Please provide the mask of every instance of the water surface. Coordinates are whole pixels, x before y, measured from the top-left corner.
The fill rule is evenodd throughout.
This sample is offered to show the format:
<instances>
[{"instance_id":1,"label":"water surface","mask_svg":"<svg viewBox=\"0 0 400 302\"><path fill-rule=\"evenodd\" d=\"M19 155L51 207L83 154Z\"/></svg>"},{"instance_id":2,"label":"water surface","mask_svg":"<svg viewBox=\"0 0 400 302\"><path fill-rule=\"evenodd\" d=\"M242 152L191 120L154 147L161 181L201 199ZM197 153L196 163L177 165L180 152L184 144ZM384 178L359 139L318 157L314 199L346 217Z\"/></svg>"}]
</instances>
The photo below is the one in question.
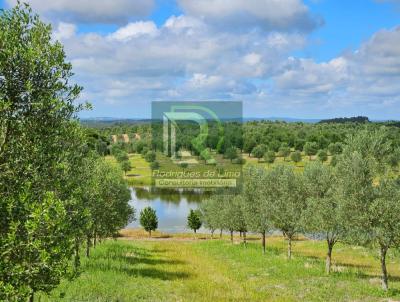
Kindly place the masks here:
<instances>
[{"instance_id":1,"label":"water surface","mask_svg":"<svg viewBox=\"0 0 400 302\"><path fill-rule=\"evenodd\" d=\"M131 199L130 204L136 209L136 220L127 226L129 227L140 228L139 218L140 212L145 207L150 206L155 209L157 214L159 223L158 228L159 231L172 233L185 232L192 232L187 226L187 217L191 209L197 209L201 202L206 196L203 192L191 190L171 190L165 189L161 190L152 188L131 188ZM205 231L203 228L199 231Z\"/></svg>"}]
</instances>

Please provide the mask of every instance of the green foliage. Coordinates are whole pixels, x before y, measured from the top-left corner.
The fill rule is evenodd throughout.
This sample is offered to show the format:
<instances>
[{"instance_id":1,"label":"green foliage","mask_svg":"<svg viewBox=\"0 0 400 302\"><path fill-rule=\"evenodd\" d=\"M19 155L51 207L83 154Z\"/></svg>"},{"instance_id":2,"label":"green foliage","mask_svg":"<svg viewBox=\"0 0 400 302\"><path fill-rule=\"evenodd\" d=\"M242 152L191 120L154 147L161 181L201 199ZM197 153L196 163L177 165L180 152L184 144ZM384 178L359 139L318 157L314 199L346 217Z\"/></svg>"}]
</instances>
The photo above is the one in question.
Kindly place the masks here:
<instances>
[{"instance_id":1,"label":"green foliage","mask_svg":"<svg viewBox=\"0 0 400 302\"><path fill-rule=\"evenodd\" d=\"M156 159L156 153L153 151L148 151L145 155L144 157L147 162L154 162Z\"/></svg>"},{"instance_id":2,"label":"green foliage","mask_svg":"<svg viewBox=\"0 0 400 302\"><path fill-rule=\"evenodd\" d=\"M83 135L73 118L82 106L74 106L74 101L79 95L81 88L70 84L71 65L65 61L65 56L62 46L52 40L50 26L43 23L24 5L18 5L13 9L0 11L0 39L1 43L0 62L0 203L1 210L0 229L0 276L1 284L0 293L7 292L10 296L3 299L23 301L37 290L49 291L58 284L60 279L65 273L69 258L73 251L70 242L74 235L67 231L68 221L65 205L69 201L63 196L64 190L62 182L71 177L68 170L75 157L79 156L86 144L83 140Z\"/></svg>"},{"instance_id":3,"label":"green foliage","mask_svg":"<svg viewBox=\"0 0 400 302\"><path fill-rule=\"evenodd\" d=\"M260 160L264 155L267 150L266 146L264 145L257 145L252 151L252 155L258 159Z\"/></svg>"},{"instance_id":4,"label":"green foliage","mask_svg":"<svg viewBox=\"0 0 400 302\"><path fill-rule=\"evenodd\" d=\"M336 155L342 153L343 149L343 144L339 142L335 142L337 143L330 143L328 146L328 151L329 151L331 155Z\"/></svg>"},{"instance_id":5,"label":"green foliage","mask_svg":"<svg viewBox=\"0 0 400 302\"><path fill-rule=\"evenodd\" d=\"M141 226L145 229L145 231L149 232L149 236L151 236L151 231L155 231L158 227L158 219L156 213L154 209L150 207L145 207L140 213L140 222Z\"/></svg>"},{"instance_id":6,"label":"green foliage","mask_svg":"<svg viewBox=\"0 0 400 302\"><path fill-rule=\"evenodd\" d=\"M296 151L292 153L290 157L293 162L297 163L301 161L302 159L302 157L301 152L297 151Z\"/></svg>"},{"instance_id":7,"label":"green foliage","mask_svg":"<svg viewBox=\"0 0 400 302\"><path fill-rule=\"evenodd\" d=\"M303 139L299 138L300 139L296 139L294 143L294 146L295 150L300 151L300 152L303 151L304 144L307 142Z\"/></svg>"},{"instance_id":8,"label":"green foliage","mask_svg":"<svg viewBox=\"0 0 400 302\"><path fill-rule=\"evenodd\" d=\"M228 230L231 234L231 241L233 241L233 232L238 231L242 232L246 232L246 225L244 219L244 215L242 207L243 198L239 195L232 196L222 192L221 203L222 201L222 208L220 214L221 216L223 229Z\"/></svg>"},{"instance_id":9,"label":"green foliage","mask_svg":"<svg viewBox=\"0 0 400 302\"><path fill-rule=\"evenodd\" d=\"M124 162L129 161L129 157L127 153L124 151L120 151L116 153L115 156L118 162L120 163Z\"/></svg>"},{"instance_id":10,"label":"green foliage","mask_svg":"<svg viewBox=\"0 0 400 302\"><path fill-rule=\"evenodd\" d=\"M324 234L327 244L326 272L330 274L331 266L331 262L332 250L337 241L340 240L344 233L344 227L345 222L341 220L341 209L337 199L334 193L335 183L335 176L332 169L328 166L323 165L321 162L315 162L306 166L304 172L305 184L307 192L307 206L302 218L303 220L303 226L306 231L312 233Z\"/></svg>"},{"instance_id":11,"label":"green foliage","mask_svg":"<svg viewBox=\"0 0 400 302\"><path fill-rule=\"evenodd\" d=\"M222 200L222 196L218 194L210 197L202 202L199 207L200 212L202 221L205 227L211 230L212 235L216 229L223 229L223 220L221 214L223 205Z\"/></svg>"},{"instance_id":12,"label":"green foliage","mask_svg":"<svg viewBox=\"0 0 400 302\"><path fill-rule=\"evenodd\" d=\"M280 146L282 147L280 147L278 152L279 156L283 157L285 161L285 159L290 155L290 149L288 145L286 144L288 143L285 143Z\"/></svg>"},{"instance_id":13,"label":"green foliage","mask_svg":"<svg viewBox=\"0 0 400 302\"><path fill-rule=\"evenodd\" d=\"M269 204L269 191L270 179L265 169L253 167L250 167L244 171L244 175L245 181L243 191L243 199L242 208L244 220L247 227L250 231L262 234L263 236L263 251L265 254L265 235L272 228L271 219L271 214Z\"/></svg>"},{"instance_id":14,"label":"green foliage","mask_svg":"<svg viewBox=\"0 0 400 302\"><path fill-rule=\"evenodd\" d=\"M322 162L324 162L328 160L328 155L326 151L324 150L319 150L317 154L318 159Z\"/></svg>"},{"instance_id":15,"label":"green foliage","mask_svg":"<svg viewBox=\"0 0 400 302\"><path fill-rule=\"evenodd\" d=\"M267 151L264 155L264 159L267 163L271 164L274 163L275 159L276 159L275 152L273 151Z\"/></svg>"},{"instance_id":16,"label":"green foliage","mask_svg":"<svg viewBox=\"0 0 400 302\"><path fill-rule=\"evenodd\" d=\"M131 164L129 160L125 160L121 162L120 163L122 169L125 173L126 176L126 173L132 169L132 168Z\"/></svg>"},{"instance_id":17,"label":"green foliage","mask_svg":"<svg viewBox=\"0 0 400 302\"><path fill-rule=\"evenodd\" d=\"M0 39L1 43L0 62L0 232L0 300L11 301L25 301L39 291L49 292L65 277L75 277L79 271L79 248L84 238L95 226L100 235L108 236L126 224L132 216L132 210L128 204L130 194L118 168L112 175L110 170L97 171L99 163L96 153L105 154L107 142L101 134L88 129L82 130L75 116L84 106L74 104L81 90L79 86L71 85L72 67L65 59L65 55L61 44L53 40L50 26L43 23L31 11L28 6L18 4L14 9L0 11Z\"/></svg>"},{"instance_id":18,"label":"green foliage","mask_svg":"<svg viewBox=\"0 0 400 302\"><path fill-rule=\"evenodd\" d=\"M225 158L230 159L231 163L234 159L238 158L238 153L235 147L230 147L226 149L225 154L224 153Z\"/></svg>"},{"instance_id":19,"label":"green foliage","mask_svg":"<svg viewBox=\"0 0 400 302\"><path fill-rule=\"evenodd\" d=\"M265 196L270 196L269 207L271 214L271 220L275 228L280 229L288 241L288 258L291 259L291 243L295 235L302 230L301 218L306 206L305 202L306 192L302 175L296 174L294 173L293 168L285 165L279 165L270 170L268 177L270 181L268 186L269 194Z\"/></svg>"},{"instance_id":20,"label":"green foliage","mask_svg":"<svg viewBox=\"0 0 400 302\"><path fill-rule=\"evenodd\" d=\"M154 161L150 163L150 168L153 170L159 169L160 167L160 166L159 162L155 161Z\"/></svg>"},{"instance_id":21,"label":"green foliage","mask_svg":"<svg viewBox=\"0 0 400 302\"><path fill-rule=\"evenodd\" d=\"M149 148L147 146L143 146L142 151L139 153L144 157L145 157L149 151Z\"/></svg>"},{"instance_id":22,"label":"green foliage","mask_svg":"<svg viewBox=\"0 0 400 302\"><path fill-rule=\"evenodd\" d=\"M304 146L304 150L305 154L311 158L311 156L316 155L318 150L318 146L317 143L313 142L306 142L306 144Z\"/></svg>"},{"instance_id":23,"label":"green foliage","mask_svg":"<svg viewBox=\"0 0 400 302\"><path fill-rule=\"evenodd\" d=\"M202 224L201 218L201 213L197 210L193 210L191 209L189 214L187 218L187 223L188 227L194 231L194 234L200 228Z\"/></svg>"}]
</instances>

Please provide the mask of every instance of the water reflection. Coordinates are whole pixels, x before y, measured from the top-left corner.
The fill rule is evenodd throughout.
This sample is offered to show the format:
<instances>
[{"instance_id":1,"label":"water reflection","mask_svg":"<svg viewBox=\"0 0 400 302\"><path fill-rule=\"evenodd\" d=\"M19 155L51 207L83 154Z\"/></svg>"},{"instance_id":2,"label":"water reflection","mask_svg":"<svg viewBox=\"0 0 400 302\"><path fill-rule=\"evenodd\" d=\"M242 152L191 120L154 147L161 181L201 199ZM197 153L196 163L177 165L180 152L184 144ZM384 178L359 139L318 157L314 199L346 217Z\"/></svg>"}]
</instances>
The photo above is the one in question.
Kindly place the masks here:
<instances>
[{"instance_id":1,"label":"water reflection","mask_svg":"<svg viewBox=\"0 0 400 302\"><path fill-rule=\"evenodd\" d=\"M191 230L187 228L187 216L191 208L196 210L200 202L209 196L210 192L203 192L202 190L168 189L146 188L131 188L131 200L130 204L136 209L137 215L137 220L127 226L130 227L140 227L139 220L139 214L142 209L148 206L150 206L156 210L159 221L159 226L158 230L165 232L188 232Z\"/></svg>"}]
</instances>

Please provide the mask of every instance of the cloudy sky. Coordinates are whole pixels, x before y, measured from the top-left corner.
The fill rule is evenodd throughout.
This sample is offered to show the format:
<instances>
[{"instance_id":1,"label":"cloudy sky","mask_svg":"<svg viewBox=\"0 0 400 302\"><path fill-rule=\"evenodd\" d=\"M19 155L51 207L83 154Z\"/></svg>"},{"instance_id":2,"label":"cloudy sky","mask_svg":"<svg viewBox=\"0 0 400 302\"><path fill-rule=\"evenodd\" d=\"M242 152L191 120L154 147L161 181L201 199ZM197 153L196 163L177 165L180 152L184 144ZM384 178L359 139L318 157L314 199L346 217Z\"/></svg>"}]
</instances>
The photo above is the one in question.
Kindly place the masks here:
<instances>
[{"instance_id":1,"label":"cloudy sky","mask_svg":"<svg viewBox=\"0 0 400 302\"><path fill-rule=\"evenodd\" d=\"M340 116L366 115L374 119L400 119L400 0L143 0L27 0L45 21L53 24L55 38L64 44L68 59L72 62L75 74L75 81L84 87L82 99L92 102L94 110L83 113L82 117L119 117L150 118L151 101L167 101L238 100L244 102L244 115L248 117L271 117L326 118ZM15 5L16 0L0 0L0 6L5 8Z\"/></svg>"}]
</instances>

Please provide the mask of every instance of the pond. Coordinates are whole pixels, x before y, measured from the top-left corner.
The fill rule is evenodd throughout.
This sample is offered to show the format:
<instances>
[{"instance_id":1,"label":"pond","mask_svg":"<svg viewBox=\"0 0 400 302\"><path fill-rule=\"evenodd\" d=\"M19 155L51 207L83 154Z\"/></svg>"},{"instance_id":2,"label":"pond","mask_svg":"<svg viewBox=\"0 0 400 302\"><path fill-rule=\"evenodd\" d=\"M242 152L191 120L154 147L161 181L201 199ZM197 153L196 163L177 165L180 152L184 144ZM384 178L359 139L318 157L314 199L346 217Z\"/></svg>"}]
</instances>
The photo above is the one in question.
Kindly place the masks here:
<instances>
[{"instance_id":1,"label":"pond","mask_svg":"<svg viewBox=\"0 0 400 302\"><path fill-rule=\"evenodd\" d=\"M207 196L204 192L193 190L172 190L148 188L131 188L131 199L130 204L136 209L136 220L127 226L129 228L140 228L139 218L140 212L143 208L150 206L155 209L158 217L158 230L164 232L171 233L192 232L187 226L187 217L191 209L197 209L202 200ZM198 231L202 232L206 230L203 228Z\"/></svg>"}]
</instances>

